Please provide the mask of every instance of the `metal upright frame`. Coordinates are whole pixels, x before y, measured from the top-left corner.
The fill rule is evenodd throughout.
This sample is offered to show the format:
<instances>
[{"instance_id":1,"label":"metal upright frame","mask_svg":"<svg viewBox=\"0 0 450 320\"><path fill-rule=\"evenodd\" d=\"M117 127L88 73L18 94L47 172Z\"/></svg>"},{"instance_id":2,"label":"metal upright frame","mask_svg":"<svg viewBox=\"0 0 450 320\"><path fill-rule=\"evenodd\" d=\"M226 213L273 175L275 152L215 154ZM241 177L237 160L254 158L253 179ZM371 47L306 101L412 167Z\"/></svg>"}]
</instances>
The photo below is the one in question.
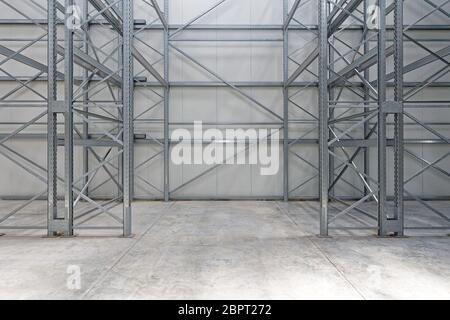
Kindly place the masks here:
<instances>
[{"instance_id":1,"label":"metal upright frame","mask_svg":"<svg viewBox=\"0 0 450 320\"><path fill-rule=\"evenodd\" d=\"M432 163L418 157L416 158L428 165L410 178L404 180L404 155L405 145L422 145L436 142L425 139L405 139L405 116L439 137L442 142L448 142L445 136L432 128L433 124L425 124L404 110L410 107L405 98L404 87L415 94L429 87L446 85L438 82L447 72L440 70L438 75L418 83L404 81L405 74L436 61L447 63L440 55L446 55L446 48L434 52L408 35L407 32L437 32L446 26L421 25L418 23L435 11L448 17L448 13L443 9L445 3L438 5L431 1L427 3L434 8L415 22L405 27L403 20L403 1L393 1L388 4L385 0L377 0L379 13L378 26L373 30L368 30L367 17L370 13L367 4L361 1L319 1L319 71L320 151L321 236L328 236L329 229L350 230L377 230L380 236L403 236L406 229L441 230L448 230L449 215L440 211L427 202L404 189L405 185L439 162L445 159L446 155ZM440 226L405 227L404 199L417 201L432 214L437 214L441 219ZM362 181L362 189L350 201L331 193L340 181L346 183L343 178L349 169ZM404 67L404 38L428 52L427 56ZM363 29L363 36L356 46L346 44L335 35L355 26ZM329 165L328 154L332 155L331 159L344 165L334 181L327 172ZM339 95L346 89L363 101L330 98L330 92L338 87ZM370 169L368 157L375 152L378 156L376 177ZM357 166L358 156L364 149L364 171ZM340 41L348 50L343 55L331 37ZM370 68L376 68L377 80L370 79ZM347 65L337 71L333 69L339 60ZM339 57L329 64L328 56L332 52ZM393 25L389 27L386 23L388 15L392 15ZM355 138L360 127L364 127L362 138ZM393 71L387 68L389 58L393 60ZM424 106L432 107L434 103L418 102ZM345 21L351 19L357 22L342 25ZM373 49L369 43L376 40L377 46ZM337 118L335 113L339 109L344 111ZM373 212L373 203L377 203L377 213ZM335 172L337 168L331 167L329 172ZM445 43L446 39L433 39ZM349 153L349 148L355 148L354 152ZM326 8L326 2L330 3L330 8ZM377 141L375 150L374 140L375 136ZM341 150L341 154L337 154L336 149ZM448 173L440 167L442 173ZM394 192L389 194L390 187ZM425 43L431 39L423 39ZM438 102L439 107L445 107ZM387 159L391 153L392 159Z\"/></svg>"},{"instance_id":2,"label":"metal upright frame","mask_svg":"<svg viewBox=\"0 0 450 320\"><path fill-rule=\"evenodd\" d=\"M74 234L74 230L94 230L121 229L123 236L131 236L131 223L133 140L133 63L131 53L134 26L132 0L125 0L118 3L106 3L102 1L88 1L98 12L88 13L88 3L84 2L84 19L80 28L68 28L68 21L73 18L73 10L69 10L74 4L73 0L66 0L63 6L55 0L48 0L49 19L48 28L53 37L49 37L48 46L49 58L49 70L57 70L56 52L64 58L64 101L49 101L49 117L52 121L48 137L48 146L49 152L48 163L49 181L63 181L64 199L64 215L58 214L58 191L56 187L49 188L49 213L48 236L60 234L70 236ZM106 53L92 41L89 26L92 18L100 14L111 19L110 24L113 29L111 43L117 38L117 47L110 53ZM102 169L109 177L111 182L117 185L119 193L116 197L103 200L93 199L90 193L102 186L92 187L94 179ZM58 10L64 14L64 48L56 42L58 24L57 17ZM80 148L82 152L83 170L79 177L74 178L74 155ZM64 179L60 178L57 171L58 163L57 150L59 145L64 145ZM55 139L56 121L58 114L62 114L64 118L63 140ZM57 98L55 73L48 73L49 96ZM95 219L101 215L108 215L114 223L102 224L95 223ZM116 213L110 211L119 203L123 204L123 217L118 217ZM82 80L75 83L75 66L80 67L83 75ZM109 91L109 97L103 100L94 97L103 91ZM112 163L120 158L123 168L117 167ZM90 169L89 162L89 155L97 162ZM74 44L74 39L81 41L81 47ZM110 68L107 64L115 65L116 71ZM114 52L118 52L119 60L114 56ZM76 144L74 137L75 133L78 140ZM119 174L112 174L117 169ZM102 60L101 55L107 56ZM82 146L76 150L75 146ZM94 221L92 225L88 223Z\"/></svg>"},{"instance_id":3,"label":"metal upright frame","mask_svg":"<svg viewBox=\"0 0 450 320\"><path fill-rule=\"evenodd\" d=\"M411 207L427 212L426 218L416 216L413 212L405 214L404 230L411 232L420 231L430 232L447 233L450 228L450 214L444 209L440 209L438 200L445 200L446 197L430 196L425 189L420 192L411 188L411 182L417 182L425 184L426 174L433 174L432 179L440 178L449 183L450 173L444 162L450 157L448 131L448 119L450 115L450 80L449 76L450 66L448 57L450 53L449 39L450 21L450 1L425 0L422 4L423 8L419 17L411 22L404 23L402 33L398 29L395 41L401 36L410 45L402 47L405 53L410 51L421 52L421 56L411 61L403 62L403 74L391 73L387 75L388 80L395 77L405 79L403 91L399 86L396 92L397 98L402 100L403 108L403 118L397 119L398 130L399 135L405 136L406 143L396 143L399 150L400 162L404 161L405 169L419 164L419 170L400 172L403 176L399 179L403 184L405 204L412 203ZM426 95L431 90L439 90L442 97L428 99L420 94ZM430 115L439 115L438 119L428 120L418 118L416 114L419 110L426 119ZM422 133L422 137L413 136L406 128L412 128ZM439 150L443 153L436 158L431 156L432 152L425 152L425 150L432 151ZM441 23L430 25L425 19L440 19ZM411 8L412 2L404 1L403 5L405 10ZM423 148L422 154L417 152L417 147ZM396 20L400 20L404 16L397 16Z\"/></svg>"},{"instance_id":4,"label":"metal upright frame","mask_svg":"<svg viewBox=\"0 0 450 320\"><path fill-rule=\"evenodd\" d=\"M273 121L262 124L280 129L283 148L283 186L280 193L266 198L273 200L319 200L320 236L327 236L334 232L374 232L381 236L403 236L407 230L448 231L450 227L449 214L432 200L449 200L450 197L433 197L411 189L410 185L431 172L437 173L441 179L448 179L450 175L443 163L449 156L446 130L450 123L444 119L450 106L448 74L450 70L448 35L450 15L448 1L425 0L421 5L428 9L416 21L404 23L404 9L418 4L406 1L376 0L379 19L372 17L373 0L280 0L284 19L275 25L209 25L198 23L203 17L220 10L228 0L219 0L181 25L172 24L169 18L170 0L150 0L141 2L148 11L148 20L134 20L134 0L32 0L27 4L35 10L36 16L27 13L13 0L0 0L0 4L15 12L21 18L0 20L2 26L20 25L45 32L34 38L0 39L0 84L16 83L17 87L0 94L0 108L12 111L31 110L28 121L0 122L0 155L42 183L43 189L35 195L14 199L22 201L5 215L0 216L0 229L46 229L48 236L71 236L83 230L120 230L123 236L132 236L132 204L136 196L135 190L157 192L151 199L170 200L184 199L178 194L222 166L215 165L179 185L171 185L170 148L177 142L170 139L171 128L187 125L171 121L171 96L178 88L227 88L272 117ZM180 35L194 35L197 30L248 32L276 32L277 36L224 38L219 40L229 42L279 42L283 55L281 80L231 82L177 44L200 39ZM200 82L172 81L170 61L175 55L193 64L216 80ZM7 224L21 211L40 198L47 200L47 224ZM47 141L47 165L41 163L9 143L19 140ZM281 114L248 92L248 88L269 88L280 90L283 97ZM161 186L137 173L157 159L162 159ZM64 23L72 20L73 12L68 10L74 3L82 6L82 23L79 29L64 28ZM137 92L146 92L158 98L141 112L134 112ZM137 164L134 154L138 145L157 147L157 152ZM312 4L317 8L317 24L303 22L302 7ZM47 44L47 62L39 61L27 53L43 42ZM1 65L9 63L37 70L30 76L17 75ZM311 109L298 98L303 93L311 90L317 93L317 107ZM421 110L443 114L440 122L422 120L415 114ZM313 169L313 175L299 178L292 173L298 163ZM429 215L425 221L409 212L413 202L419 204ZM302 195L302 189L318 181L318 192L312 197ZM145 42L142 37L152 32L162 34L162 43ZM439 148L442 154L434 160L417 149ZM251 127L257 124L237 122L207 124L216 127L232 126ZM440 90L443 99L418 98L429 90ZM301 153L307 147L317 149L317 163ZM418 60L405 59L411 48L423 54ZM435 16L445 21L437 26L426 23L427 19ZM298 46L296 35L313 36ZM148 115L158 107L161 111L160 120ZM115 195L101 194L104 187L117 190ZM106 40L95 41L96 34L100 29ZM411 136L411 127L424 137ZM35 96L29 99L20 98L24 92ZM12 49L12 43L21 43L21 49ZM150 52L158 54L157 60L150 58ZM46 131L29 130L46 126ZM200 40L207 42L219 41L213 38ZM415 164L420 170L409 173ZM162 136L153 135L160 129ZM47 95L40 89L47 87Z\"/></svg>"},{"instance_id":5,"label":"metal upright frame","mask_svg":"<svg viewBox=\"0 0 450 320\"><path fill-rule=\"evenodd\" d=\"M403 170L402 153L403 137L398 133L395 138L394 159L394 206L388 206L387 155L388 146L387 127L387 119L392 114L395 119L395 133L403 132L401 94L397 94L391 101L387 96L386 69L388 57L394 56L395 75L393 85L397 93L403 88L402 65L403 38L400 33L402 29L402 3L398 0L387 8L385 0L377 1L379 11L378 24L375 29L369 30L367 6L362 0L334 1L320 0L319 5L319 62L320 158L321 236L328 236L329 229L350 230L378 230L378 235L403 235L403 191L402 174ZM363 160L364 169L360 168L358 158L364 149L363 157L368 157L376 133L377 140L378 167L376 177L369 171L367 159ZM348 28L355 25L363 31L359 42L347 44L342 38ZM395 16L393 28L397 44L387 47L387 31L386 18L393 11ZM348 199L334 192L342 182L355 189L353 199ZM376 66L378 80L372 81L368 70ZM376 37L377 41L377 48L371 48L367 45ZM372 211L369 201L377 204L377 214ZM360 183L349 183L344 177L358 179ZM332 64L328 58L333 53ZM353 20L352 24L344 24L349 20ZM336 71L336 65L344 65Z\"/></svg>"}]
</instances>

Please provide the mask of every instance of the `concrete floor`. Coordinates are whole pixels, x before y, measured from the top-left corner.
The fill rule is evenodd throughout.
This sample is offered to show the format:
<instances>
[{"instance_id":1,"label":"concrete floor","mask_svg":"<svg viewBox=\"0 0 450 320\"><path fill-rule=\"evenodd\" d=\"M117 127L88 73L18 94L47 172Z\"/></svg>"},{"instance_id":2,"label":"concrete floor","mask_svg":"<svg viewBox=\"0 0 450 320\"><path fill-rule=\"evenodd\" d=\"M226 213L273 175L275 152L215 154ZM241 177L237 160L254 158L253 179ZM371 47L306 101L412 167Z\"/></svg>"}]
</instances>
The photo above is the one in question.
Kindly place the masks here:
<instances>
[{"instance_id":1,"label":"concrete floor","mask_svg":"<svg viewBox=\"0 0 450 320\"><path fill-rule=\"evenodd\" d=\"M318 229L317 202L181 202L169 203L137 202L134 207L134 238L124 239L112 235L90 236L84 232L75 238L50 239L40 236L41 231L9 231L0 238L0 298L5 299L450 299L450 238L441 232L442 236L433 235L396 239L375 238L372 231L357 233L347 231L326 239L315 237ZM24 214L7 223L30 223L40 220L45 223L45 202L37 202ZM69 290L67 268L73 264L81 268L81 290ZM17 203L0 201L0 213L15 207ZM450 203L443 203L443 207L450 208ZM408 208L412 212L418 209Z\"/></svg>"}]
</instances>

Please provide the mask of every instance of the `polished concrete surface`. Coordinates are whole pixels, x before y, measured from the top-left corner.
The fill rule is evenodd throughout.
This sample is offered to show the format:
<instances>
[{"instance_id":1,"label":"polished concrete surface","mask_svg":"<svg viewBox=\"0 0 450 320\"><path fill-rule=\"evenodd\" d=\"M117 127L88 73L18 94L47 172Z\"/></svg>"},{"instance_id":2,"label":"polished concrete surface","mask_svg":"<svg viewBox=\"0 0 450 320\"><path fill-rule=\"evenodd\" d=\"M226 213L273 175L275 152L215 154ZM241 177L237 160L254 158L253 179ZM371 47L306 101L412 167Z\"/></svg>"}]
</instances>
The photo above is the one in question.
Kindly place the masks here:
<instances>
[{"instance_id":1,"label":"polished concrete surface","mask_svg":"<svg viewBox=\"0 0 450 320\"><path fill-rule=\"evenodd\" d=\"M134 212L134 237L127 239L118 237L119 231L97 231L97 236L92 235L93 231L78 231L75 238L45 238L42 231L4 230L5 235L0 238L0 299L26 299L422 299L450 299L450 239L445 231L420 234L414 231L408 239L376 238L374 230L358 231L331 231L332 238L320 238L316 236L318 228L317 203L313 202L241 202L136 202ZM1 225L20 225L45 224L45 202L37 202ZM427 220L428 214L412 203L406 207L412 223L436 224ZM73 275L67 274L74 265L81 270L80 289L72 286ZM20 202L0 201L0 217L18 206ZM88 223L114 224L114 219L100 216ZM450 203L443 202L435 204L448 214ZM357 222L362 226L374 224L370 220ZM342 227L349 222L343 217Z\"/></svg>"}]
</instances>

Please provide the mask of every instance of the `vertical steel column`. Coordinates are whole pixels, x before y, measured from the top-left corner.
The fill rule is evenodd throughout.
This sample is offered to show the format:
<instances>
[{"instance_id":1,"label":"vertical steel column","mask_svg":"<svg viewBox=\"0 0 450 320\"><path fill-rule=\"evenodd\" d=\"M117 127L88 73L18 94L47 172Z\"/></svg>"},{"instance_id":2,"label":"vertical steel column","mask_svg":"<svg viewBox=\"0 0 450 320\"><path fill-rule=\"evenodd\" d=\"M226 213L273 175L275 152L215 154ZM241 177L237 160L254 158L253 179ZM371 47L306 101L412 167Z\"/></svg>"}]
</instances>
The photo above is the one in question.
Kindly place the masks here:
<instances>
[{"instance_id":1,"label":"vertical steel column","mask_svg":"<svg viewBox=\"0 0 450 320\"><path fill-rule=\"evenodd\" d=\"M57 68L56 64L57 60L57 37L56 14L56 0L47 0L48 10L48 39L47 46L48 74L48 110L47 133L47 171L48 188L47 213L47 226L48 236L53 236L56 231L54 225L54 221L58 218L57 215L57 115L54 111L54 108L57 102L57 84L56 80L57 76Z\"/></svg>"},{"instance_id":2,"label":"vertical steel column","mask_svg":"<svg viewBox=\"0 0 450 320\"><path fill-rule=\"evenodd\" d=\"M169 41L170 29L168 26L166 30L164 30L164 78L168 85L164 89L164 201L170 201L170 138L169 136L170 132L169 128L170 114L170 82L169 75ZM164 14L168 25L170 25L169 18L169 0L164 0Z\"/></svg>"},{"instance_id":3,"label":"vertical steel column","mask_svg":"<svg viewBox=\"0 0 450 320\"><path fill-rule=\"evenodd\" d=\"M394 57L395 73L395 84L394 88L395 92L395 101L387 101L386 86L386 0L379 0L380 16L380 22L378 40L378 86L379 109L378 120L378 169L379 189L378 193L379 197L378 213L379 223L379 235L382 236L394 235L399 236L403 235L403 122L402 120L403 114L401 103L402 99L403 83L403 72L402 68L403 62L403 30L402 1L396 1L394 9L394 20L395 53ZM394 212L390 212L387 203L387 140L386 123L388 114L393 114L395 124L394 151Z\"/></svg>"},{"instance_id":4,"label":"vertical steel column","mask_svg":"<svg viewBox=\"0 0 450 320\"><path fill-rule=\"evenodd\" d=\"M73 68L73 30L68 26L68 22L73 18L73 12L68 9L73 7L73 0L65 0L65 6L66 10L65 15L65 25L64 32L65 36L64 40L65 50L64 66L65 78L65 94L64 98L65 110L64 116L65 120L64 144L65 160L65 203L64 218L67 226L66 235L69 236L73 235L73 165L74 161L73 157L74 153L73 138L73 88L74 84L73 77L74 73Z\"/></svg>"},{"instance_id":5,"label":"vertical steel column","mask_svg":"<svg viewBox=\"0 0 450 320\"><path fill-rule=\"evenodd\" d=\"M123 0L123 39L122 37L123 44L122 65L123 69L122 76L123 80L122 87L123 109L123 142L124 146L123 175L123 236L129 238L132 234L132 177L134 169L133 160L134 137L133 122L133 96L134 88L133 61L132 52L134 32L133 7L133 0Z\"/></svg>"},{"instance_id":6,"label":"vertical steel column","mask_svg":"<svg viewBox=\"0 0 450 320\"><path fill-rule=\"evenodd\" d=\"M289 6L289 0L283 0L283 15L284 17L283 22L284 26L283 33L283 77L284 81L283 92L283 157L283 195L284 201L289 201L289 88L287 84L289 77L289 66L288 62L289 56L289 46L288 42L289 38L289 25L288 21L289 11L288 4Z\"/></svg>"},{"instance_id":7,"label":"vertical steel column","mask_svg":"<svg viewBox=\"0 0 450 320\"><path fill-rule=\"evenodd\" d=\"M123 153L117 158L117 174L119 182L116 189L117 193L118 201L122 198L123 200L123 196L124 174L123 175L124 166L123 168L125 154ZM118 50L117 56L118 60L118 65L119 71L123 66L123 49L124 51L123 39L119 33L118 42L117 40ZM121 2L115 5L115 9L119 12L122 17L123 15L123 6ZM123 105L123 92L122 88L119 88L117 96L117 101L121 101ZM122 107L121 111L118 111L118 117L120 121L124 121L124 108ZM124 134L122 131L121 138L124 142ZM123 128L119 122L118 127L119 130ZM134 187L134 181L130 181L133 187ZM132 198L134 194L134 189L132 190Z\"/></svg>"},{"instance_id":8,"label":"vertical steel column","mask_svg":"<svg viewBox=\"0 0 450 320\"><path fill-rule=\"evenodd\" d=\"M404 126L403 103L403 1L396 1L394 11L394 39L395 45L394 68L395 76L394 99L400 110L399 112L394 115L394 180L394 207L395 205L394 219L398 221L396 232L400 236L404 236L404 161Z\"/></svg>"},{"instance_id":9,"label":"vertical steel column","mask_svg":"<svg viewBox=\"0 0 450 320\"><path fill-rule=\"evenodd\" d=\"M335 175L335 158L331 153L328 155L329 159L329 181L334 181ZM329 73L335 71L335 50L329 50L328 53ZM328 96L330 102L336 100L335 91L333 87L328 87ZM328 108L328 119L334 119L335 115L335 108ZM335 186L334 184L328 188L329 196L334 197L335 195ZM330 35L328 39L329 42L334 45L335 41L334 35ZM329 127L329 136L332 136L332 130L335 130L334 126L332 123ZM327 7L327 17L331 11L331 3L328 2ZM336 149L332 146L329 147L330 152L334 153Z\"/></svg>"},{"instance_id":10,"label":"vertical steel column","mask_svg":"<svg viewBox=\"0 0 450 320\"><path fill-rule=\"evenodd\" d=\"M89 73L87 69L83 69L83 81L84 85L83 90L83 110L87 119L89 117L88 112L89 110L87 106L89 102L89 95L88 91L89 87L89 80L88 82ZM83 173L85 176L83 179L83 185L87 185L89 180L88 174L89 170L89 150L87 146L82 146L83 158ZM86 23L84 27L83 38L83 51L87 54L89 54L88 33L90 28L90 24ZM89 138L89 125L87 121L83 121L82 137L86 142ZM88 21L88 0L84 0L83 3L82 21L84 22ZM89 187L87 187L84 192L87 197L89 194Z\"/></svg>"},{"instance_id":11,"label":"vertical steel column","mask_svg":"<svg viewBox=\"0 0 450 320\"><path fill-rule=\"evenodd\" d=\"M387 167L386 150L387 146L386 129L386 120L387 116L384 109L386 105L386 53L386 0L378 0L379 10L380 10L379 17L378 48L378 101L379 105L378 122L378 197L379 201L378 206L379 234L380 236L388 234L385 228L387 224L387 196L386 192L387 186Z\"/></svg>"},{"instance_id":12,"label":"vertical steel column","mask_svg":"<svg viewBox=\"0 0 450 320\"><path fill-rule=\"evenodd\" d=\"M328 136L329 138L328 123L328 49L328 35L327 12L327 0L318 0L319 26L319 64L318 68L319 84L319 158L319 174L320 180L319 184L320 208L320 236L328 236L328 207L329 167Z\"/></svg>"},{"instance_id":13,"label":"vertical steel column","mask_svg":"<svg viewBox=\"0 0 450 320\"><path fill-rule=\"evenodd\" d=\"M363 48L364 55L368 55L370 48L370 44L368 40L368 11L369 7L368 4L368 0L364 0L363 5L364 22L365 24L363 30L363 39L364 43ZM364 173L368 178L370 175L370 148L366 147L363 151L364 163ZM371 131L369 122L368 121L364 123L364 138L370 137L370 131ZM368 86L364 86L364 100L369 101L370 97ZM365 68L363 78L370 82L370 72L368 68ZM370 191L366 184L364 184L364 196L368 195ZM368 107L364 109L364 112L370 112L370 108ZM369 106L369 103L365 102L365 105Z\"/></svg>"}]
</instances>

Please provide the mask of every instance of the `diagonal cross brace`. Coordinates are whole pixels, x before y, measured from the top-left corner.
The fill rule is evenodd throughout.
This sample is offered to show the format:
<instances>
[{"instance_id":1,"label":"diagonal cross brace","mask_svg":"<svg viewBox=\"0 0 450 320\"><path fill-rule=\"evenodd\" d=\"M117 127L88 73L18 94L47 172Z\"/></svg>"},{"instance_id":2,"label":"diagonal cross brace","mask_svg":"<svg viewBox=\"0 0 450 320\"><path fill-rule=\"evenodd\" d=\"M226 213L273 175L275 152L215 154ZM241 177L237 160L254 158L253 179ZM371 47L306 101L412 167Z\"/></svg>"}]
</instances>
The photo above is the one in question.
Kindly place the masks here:
<instances>
[{"instance_id":1,"label":"diagonal cross brace","mask_svg":"<svg viewBox=\"0 0 450 320\"><path fill-rule=\"evenodd\" d=\"M31 67L43 72L48 73L48 67L45 65L22 54L16 52L2 45L0 45L0 54L11 59L24 64ZM62 72L57 72L57 78L63 80L64 78L64 74L60 73Z\"/></svg>"},{"instance_id":2,"label":"diagonal cross brace","mask_svg":"<svg viewBox=\"0 0 450 320\"><path fill-rule=\"evenodd\" d=\"M108 8L109 4L104 2L107 0L88 0L101 14L111 25L120 35L123 35L122 21L118 13L113 10L112 8ZM157 79L160 84L167 88L168 84L167 82L152 65L151 63L147 61L145 57L133 46L132 51L133 57L153 76Z\"/></svg>"}]
</instances>

